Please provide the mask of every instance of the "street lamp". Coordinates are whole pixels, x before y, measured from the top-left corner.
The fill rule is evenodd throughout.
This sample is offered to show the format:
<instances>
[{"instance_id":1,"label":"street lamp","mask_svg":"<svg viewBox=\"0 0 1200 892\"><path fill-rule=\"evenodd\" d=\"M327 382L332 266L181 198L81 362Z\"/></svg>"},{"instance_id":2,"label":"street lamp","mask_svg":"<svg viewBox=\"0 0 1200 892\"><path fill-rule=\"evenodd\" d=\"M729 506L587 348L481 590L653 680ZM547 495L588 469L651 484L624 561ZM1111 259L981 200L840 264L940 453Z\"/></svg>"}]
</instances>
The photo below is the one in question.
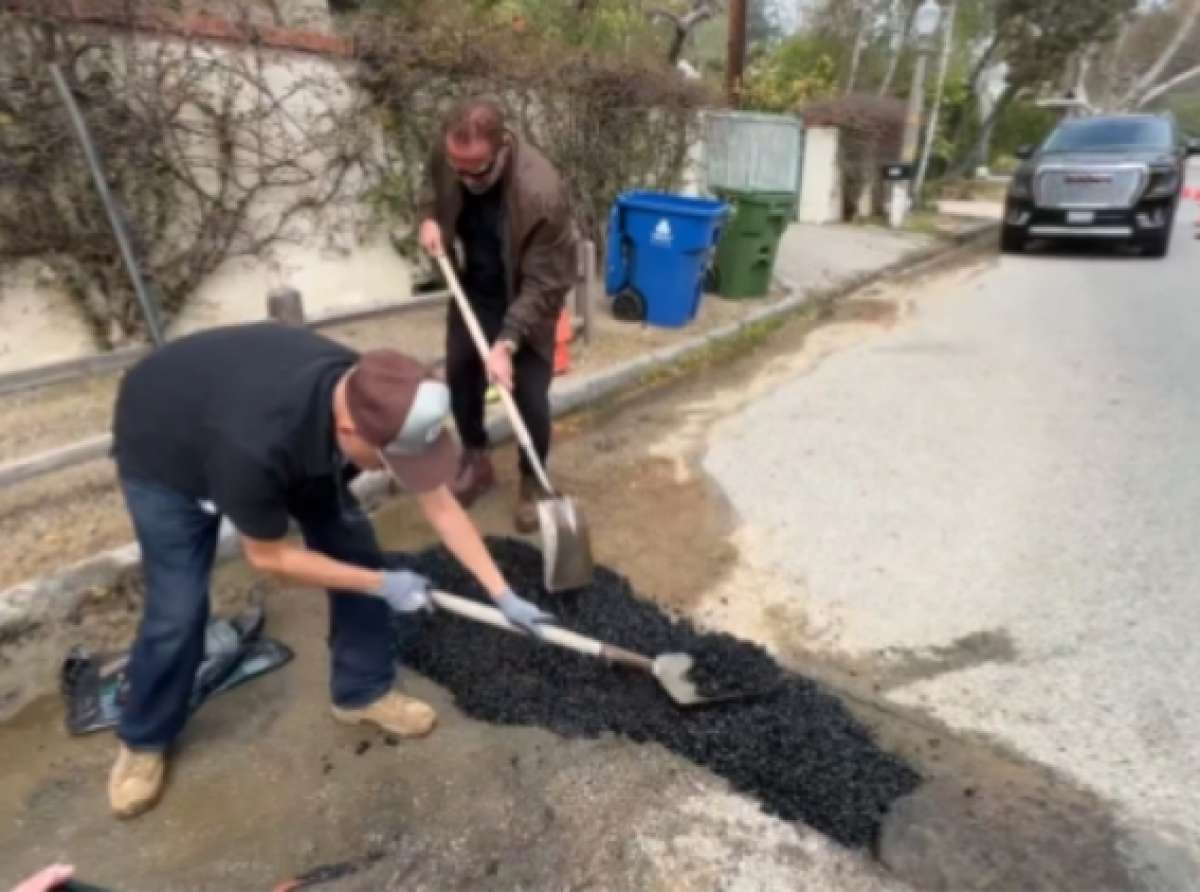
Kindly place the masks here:
<instances>
[{"instance_id":1,"label":"street lamp","mask_svg":"<svg viewBox=\"0 0 1200 892\"><path fill-rule=\"evenodd\" d=\"M913 27L918 43L918 48L928 53L932 46L932 41L938 30L942 16L942 9L938 0L925 0L915 14Z\"/></svg>"},{"instance_id":2,"label":"street lamp","mask_svg":"<svg viewBox=\"0 0 1200 892\"><path fill-rule=\"evenodd\" d=\"M909 209L912 171L916 158L924 96L924 87L928 58L942 19L942 9L937 0L925 0L916 11L913 22L917 58L910 92L904 128L901 161L906 173L905 177L893 181L890 211L890 222L892 227L897 228L902 225Z\"/></svg>"}]
</instances>

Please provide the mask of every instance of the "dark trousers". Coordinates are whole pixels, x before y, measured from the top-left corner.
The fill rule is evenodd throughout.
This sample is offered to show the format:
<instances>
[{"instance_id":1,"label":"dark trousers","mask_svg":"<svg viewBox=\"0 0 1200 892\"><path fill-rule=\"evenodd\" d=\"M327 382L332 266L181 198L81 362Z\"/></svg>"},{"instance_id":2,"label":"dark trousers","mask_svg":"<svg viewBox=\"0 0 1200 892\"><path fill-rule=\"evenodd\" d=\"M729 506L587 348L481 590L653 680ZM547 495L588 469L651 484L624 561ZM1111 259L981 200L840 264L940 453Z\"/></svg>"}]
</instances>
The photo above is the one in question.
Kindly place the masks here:
<instances>
[{"instance_id":1,"label":"dark trousers","mask_svg":"<svg viewBox=\"0 0 1200 892\"><path fill-rule=\"evenodd\" d=\"M163 750L177 737L187 720L194 677L203 656L205 629L209 616L209 585L218 536L219 518L201 509L196 501L167 487L123 478L121 484L142 553L145 587L143 615L127 669L129 688L117 736L134 750ZM329 597L332 700L339 706L351 708L369 704L390 690L395 676L395 643L392 612L381 598L331 590ZM289 507L310 548L340 560L372 568L385 566L371 523L343 483L330 480L326 484L307 487L303 502Z\"/></svg>"},{"instance_id":2,"label":"dark trousers","mask_svg":"<svg viewBox=\"0 0 1200 892\"><path fill-rule=\"evenodd\" d=\"M489 443L484 423L485 396L488 385L486 373L468 329L456 309L452 309L449 315L446 344L446 374L451 393L451 405L457 428L464 447L468 449L486 449ZM528 428L539 458L545 464L549 452L551 433L549 391L553 376L553 367L551 362L528 346L522 346L513 357L514 377L513 396L519 411ZM503 310L486 307L475 310L486 338L491 344L498 335L503 322ZM523 476L533 473L523 452L520 457L520 468Z\"/></svg>"}]
</instances>

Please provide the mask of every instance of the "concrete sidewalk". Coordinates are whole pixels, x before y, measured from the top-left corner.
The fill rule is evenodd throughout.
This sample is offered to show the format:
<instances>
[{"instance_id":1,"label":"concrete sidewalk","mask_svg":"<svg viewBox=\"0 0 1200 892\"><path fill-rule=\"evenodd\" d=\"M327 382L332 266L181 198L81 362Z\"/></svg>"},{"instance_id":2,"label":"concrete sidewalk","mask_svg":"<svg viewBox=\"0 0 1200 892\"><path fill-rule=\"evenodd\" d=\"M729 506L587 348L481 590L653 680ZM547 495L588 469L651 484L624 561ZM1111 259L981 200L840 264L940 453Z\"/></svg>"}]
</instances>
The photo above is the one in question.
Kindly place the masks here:
<instances>
[{"instance_id":1,"label":"concrete sidewalk","mask_svg":"<svg viewBox=\"0 0 1200 892\"><path fill-rule=\"evenodd\" d=\"M879 226L834 225L826 226L794 224L784 234L776 265L776 275L800 292L830 288L847 279L887 267L908 256L928 249L937 242L933 237L899 230L895 231Z\"/></svg>"}]
</instances>

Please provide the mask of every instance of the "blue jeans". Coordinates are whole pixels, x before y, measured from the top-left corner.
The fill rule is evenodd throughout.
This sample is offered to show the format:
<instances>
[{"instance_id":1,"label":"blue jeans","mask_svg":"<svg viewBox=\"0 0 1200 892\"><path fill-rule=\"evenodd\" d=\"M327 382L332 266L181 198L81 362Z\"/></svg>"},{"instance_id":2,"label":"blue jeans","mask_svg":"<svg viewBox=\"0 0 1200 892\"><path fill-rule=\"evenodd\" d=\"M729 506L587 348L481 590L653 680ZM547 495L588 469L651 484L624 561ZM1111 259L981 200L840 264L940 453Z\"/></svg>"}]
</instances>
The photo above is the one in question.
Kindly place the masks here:
<instances>
[{"instance_id":1,"label":"blue jeans","mask_svg":"<svg viewBox=\"0 0 1200 892\"><path fill-rule=\"evenodd\" d=\"M177 737L186 722L194 677L203 656L205 630L209 617L209 585L218 537L219 517L203 510L194 499L163 486L139 480L121 479L122 488L142 554L145 586L144 611L127 669L129 687L117 735L131 748L139 750L164 750ZM340 707L351 708L368 705L392 688L396 671L393 614L382 599L350 592L329 592L332 700ZM305 487L304 494L289 505L289 513L298 521L308 547L340 560L372 569L385 565L370 521L342 482L330 480Z\"/></svg>"}]
</instances>

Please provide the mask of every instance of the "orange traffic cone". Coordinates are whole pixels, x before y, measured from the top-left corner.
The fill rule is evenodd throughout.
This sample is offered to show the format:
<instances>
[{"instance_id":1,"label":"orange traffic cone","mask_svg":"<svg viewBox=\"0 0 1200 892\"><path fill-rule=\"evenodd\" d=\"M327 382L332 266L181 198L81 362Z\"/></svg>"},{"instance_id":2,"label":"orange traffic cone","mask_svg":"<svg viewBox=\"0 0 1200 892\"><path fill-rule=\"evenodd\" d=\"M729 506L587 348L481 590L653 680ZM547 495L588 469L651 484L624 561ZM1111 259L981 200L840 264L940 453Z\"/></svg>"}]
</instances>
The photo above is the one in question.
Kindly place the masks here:
<instances>
[{"instance_id":1,"label":"orange traffic cone","mask_svg":"<svg viewBox=\"0 0 1200 892\"><path fill-rule=\"evenodd\" d=\"M559 317L556 329L556 340L553 371L556 376L570 371L570 352L569 347L573 333L570 312L564 309Z\"/></svg>"}]
</instances>

